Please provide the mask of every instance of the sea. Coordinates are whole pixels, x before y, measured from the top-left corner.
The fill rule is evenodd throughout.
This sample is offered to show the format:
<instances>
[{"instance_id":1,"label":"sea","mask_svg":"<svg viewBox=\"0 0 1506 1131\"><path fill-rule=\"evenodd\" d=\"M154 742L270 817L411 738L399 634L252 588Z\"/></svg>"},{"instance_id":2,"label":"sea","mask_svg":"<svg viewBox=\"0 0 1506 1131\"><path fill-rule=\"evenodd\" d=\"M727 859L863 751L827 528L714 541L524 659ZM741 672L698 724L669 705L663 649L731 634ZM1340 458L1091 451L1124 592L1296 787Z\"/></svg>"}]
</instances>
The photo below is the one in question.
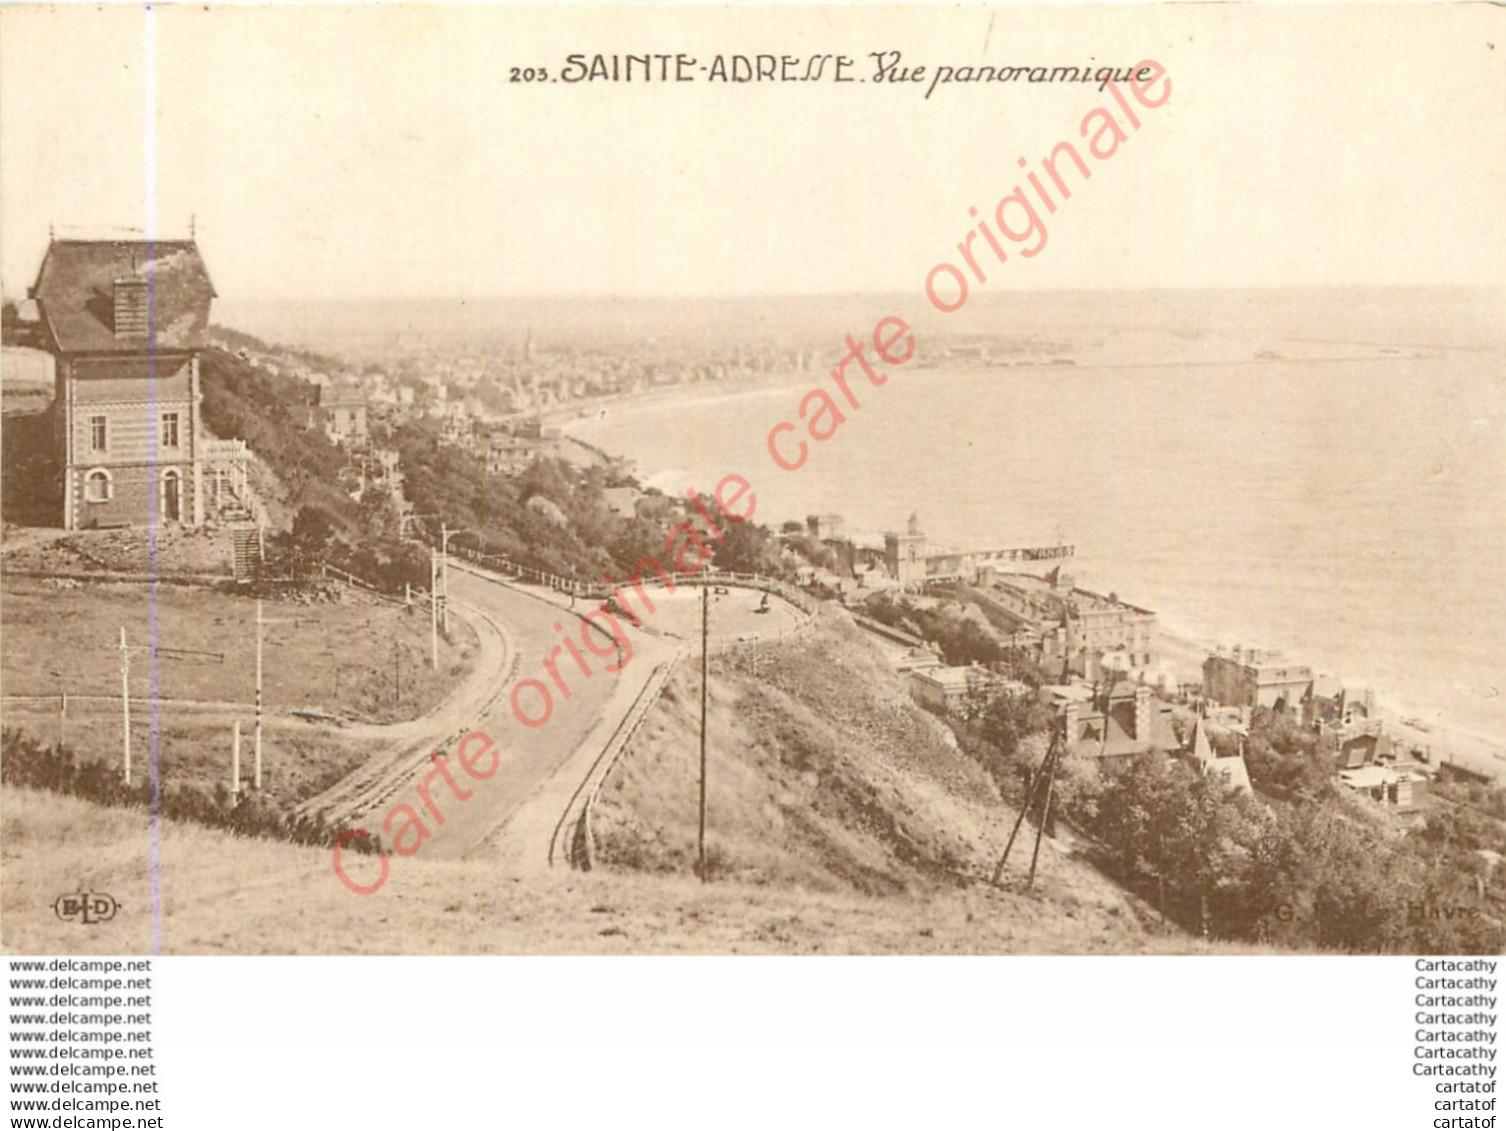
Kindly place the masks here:
<instances>
[{"instance_id":1,"label":"sea","mask_svg":"<svg viewBox=\"0 0 1506 1131\"><path fill-rule=\"evenodd\" d=\"M881 316L915 309L913 295L830 300L830 354L813 368L595 407L568 426L581 439L632 459L641 479L666 491L711 490L725 474L740 474L754 486L758 519L775 522L820 512L841 514L852 533L902 529L913 513L932 542L975 549L1071 542L1077 584L1156 610L1165 628L1196 643L1270 647L1352 684L1375 686L1400 713L1499 742L1506 737L1506 323L1500 290L1351 288L1323 290L1076 292L991 296L960 320L912 319L925 361L892 368L884 386L853 385L862 403L797 472L776 468L765 446L771 426L797 416L805 392L823 386L847 331L862 337ZM640 335L669 334L677 304L669 303L669 323L661 304L644 305ZM518 325L501 299L490 316L467 304L467 326ZM819 327L823 299L773 307L793 320ZM401 337L401 317L380 317L362 316ZM612 317L633 324L633 306L618 302ZM963 365L944 346L974 344Z\"/></svg>"}]
</instances>

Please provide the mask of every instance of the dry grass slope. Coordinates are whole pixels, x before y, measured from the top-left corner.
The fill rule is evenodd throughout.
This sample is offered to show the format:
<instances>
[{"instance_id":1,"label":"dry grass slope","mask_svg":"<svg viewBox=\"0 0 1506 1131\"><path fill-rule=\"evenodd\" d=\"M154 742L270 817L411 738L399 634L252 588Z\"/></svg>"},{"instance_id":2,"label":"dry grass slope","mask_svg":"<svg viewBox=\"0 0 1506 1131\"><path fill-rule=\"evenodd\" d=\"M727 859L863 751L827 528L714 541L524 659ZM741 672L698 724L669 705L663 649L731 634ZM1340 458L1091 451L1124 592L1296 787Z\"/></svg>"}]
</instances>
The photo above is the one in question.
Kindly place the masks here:
<instances>
[{"instance_id":1,"label":"dry grass slope","mask_svg":"<svg viewBox=\"0 0 1506 1131\"><path fill-rule=\"evenodd\" d=\"M0 622L5 640L0 685L10 696L49 696L44 702L8 704L4 723L47 745L63 740L81 761L119 762L121 747L119 653L114 644L123 625L135 646L147 642L154 619L159 642L172 651L154 667L142 652L133 656L132 696L197 701L197 705L166 703L158 709L159 768L169 787L193 786L207 793L229 784L232 722L243 724L243 772L250 773L256 601L250 598L206 589L120 583L62 584L47 579L6 578L0 598ZM266 602L266 616L282 622L267 631L264 678L267 707L306 709L363 722L389 723L413 718L431 709L473 668L478 642L473 629L458 621L452 641L441 641L441 670L429 669L429 618L347 589L339 603ZM265 788L280 801L291 803L316 794L359 765L382 740L368 732L354 734L274 713L268 720ZM132 749L144 769L151 741L152 713L139 701L132 717ZM74 698L64 722L52 697L65 690Z\"/></svg>"},{"instance_id":2,"label":"dry grass slope","mask_svg":"<svg viewBox=\"0 0 1506 1131\"><path fill-rule=\"evenodd\" d=\"M1025 915L1042 949L1054 949L1089 923L1133 949L1162 928L1145 906L1075 856L1065 839L1043 845L1037 897L1022 899L989 891L984 885L1015 816L981 768L958 749L947 727L913 704L876 645L839 610L825 608L817 632L798 642L713 660L709 733L708 838L712 874L750 884L895 897L889 905L900 922L954 895L965 904L1007 902ZM686 873L693 867L697 827L699 670L693 661L678 670L673 686L647 721L604 792L595 828L601 860L616 870ZM1028 838L1012 857L1016 878L1028 860Z\"/></svg>"},{"instance_id":3,"label":"dry grass slope","mask_svg":"<svg viewBox=\"0 0 1506 1131\"><path fill-rule=\"evenodd\" d=\"M1127 909L1088 905L1058 893L1025 897L976 885L913 895L868 896L850 891L818 893L783 887L604 872L584 874L558 870L525 881L491 860L427 862L418 857L395 863L389 884L373 898L354 897L333 879L326 851L242 838L193 826L164 823L160 830L161 951L182 954L734 954L1183 953L1203 949L1185 935L1148 932ZM76 799L17 788L0 797L3 853L0 892L0 944L10 954L131 954L151 952L151 844L145 812L101 808ZM50 909L57 895L81 889L111 893L121 907L113 922L86 927L57 920ZM1252 948L1217 945L1212 953L1254 953Z\"/></svg>"}]
</instances>

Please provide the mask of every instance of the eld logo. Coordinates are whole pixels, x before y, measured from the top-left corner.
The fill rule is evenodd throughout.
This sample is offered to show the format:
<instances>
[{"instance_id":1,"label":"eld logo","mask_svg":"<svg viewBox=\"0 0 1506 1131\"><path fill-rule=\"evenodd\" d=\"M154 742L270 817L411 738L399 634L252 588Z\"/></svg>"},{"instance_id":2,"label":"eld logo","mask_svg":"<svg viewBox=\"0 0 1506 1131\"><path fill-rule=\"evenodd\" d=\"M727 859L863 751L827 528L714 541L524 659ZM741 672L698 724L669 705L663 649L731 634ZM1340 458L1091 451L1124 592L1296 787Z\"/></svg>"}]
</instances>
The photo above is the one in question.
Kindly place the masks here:
<instances>
[{"instance_id":1,"label":"eld logo","mask_svg":"<svg viewBox=\"0 0 1506 1131\"><path fill-rule=\"evenodd\" d=\"M55 913L61 921L76 921L89 925L111 921L119 908L114 898L108 894L79 892L58 897L54 906Z\"/></svg>"}]
</instances>

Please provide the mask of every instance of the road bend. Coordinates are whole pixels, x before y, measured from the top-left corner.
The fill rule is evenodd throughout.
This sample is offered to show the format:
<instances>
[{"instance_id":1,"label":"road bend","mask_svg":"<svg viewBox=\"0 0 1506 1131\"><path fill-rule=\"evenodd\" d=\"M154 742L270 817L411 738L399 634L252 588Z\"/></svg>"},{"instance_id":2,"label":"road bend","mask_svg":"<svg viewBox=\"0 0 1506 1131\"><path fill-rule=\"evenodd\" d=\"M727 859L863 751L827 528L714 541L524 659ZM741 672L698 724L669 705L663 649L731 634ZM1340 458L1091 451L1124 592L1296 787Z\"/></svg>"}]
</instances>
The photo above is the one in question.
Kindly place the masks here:
<instances>
[{"instance_id":1,"label":"road bend","mask_svg":"<svg viewBox=\"0 0 1506 1131\"><path fill-rule=\"evenodd\" d=\"M305 803L304 812L322 812L342 826L380 833L389 847L404 823L400 815L386 832L383 827L395 806L409 805L432 835L422 842L419 854L426 859L457 858L477 853L489 841L526 853L535 846L511 837L499 842L493 836L525 802L542 797L543 787L577 755L589 755L611 713L631 707L631 695L624 700L619 684L649 674L654 661L639 652L636 632L634 654L619 674L605 669L617 659L594 656L582 643L580 616L595 606L581 602L577 610L506 584L494 577L451 563L450 605L473 624L483 642L479 664L462 686L439 709L410 725L416 728L324 794ZM500 765L492 775L478 782L463 771L455 754L460 738L475 730L490 736L498 749ZM514 714L510 695L517 680L538 679L552 691L553 711L542 725L527 727ZM568 635L592 672L587 677L565 650L553 658L569 695L564 694L543 667ZM432 777L434 750L450 757L449 770L464 797L458 797L441 776ZM426 806L418 787L427 781L428 793L442 820ZM539 700L531 689L523 699L528 711L537 712ZM536 847L539 857L547 856L547 833Z\"/></svg>"}]
</instances>

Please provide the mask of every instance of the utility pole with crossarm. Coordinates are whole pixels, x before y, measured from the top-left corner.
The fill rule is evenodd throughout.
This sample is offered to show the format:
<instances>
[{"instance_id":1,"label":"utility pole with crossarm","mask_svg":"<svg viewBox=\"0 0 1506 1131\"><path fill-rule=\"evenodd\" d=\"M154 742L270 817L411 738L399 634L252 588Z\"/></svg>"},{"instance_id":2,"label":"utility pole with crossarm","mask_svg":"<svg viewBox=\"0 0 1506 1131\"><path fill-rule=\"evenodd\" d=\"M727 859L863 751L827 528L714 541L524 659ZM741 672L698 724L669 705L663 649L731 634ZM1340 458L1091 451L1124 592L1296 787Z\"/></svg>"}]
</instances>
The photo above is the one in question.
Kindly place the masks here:
<instances>
[{"instance_id":1,"label":"utility pole with crossarm","mask_svg":"<svg viewBox=\"0 0 1506 1131\"><path fill-rule=\"evenodd\" d=\"M119 642L122 695L123 780L128 787L132 780L131 722L130 709L130 681L131 653L147 653L159 659L180 660L203 656L208 662L224 663L224 654L190 649L173 648L156 645L128 645L126 628L121 626Z\"/></svg>"},{"instance_id":2,"label":"utility pole with crossarm","mask_svg":"<svg viewBox=\"0 0 1506 1131\"><path fill-rule=\"evenodd\" d=\"M262 787L263 747L262 743L264 704L263 681L263 665L264 627L271 625L300 623L297 618L268 619L263 616L263 601L258 598L256 610L255 698L253 788L259 791Z\"/></svg>"}]
</instances>

